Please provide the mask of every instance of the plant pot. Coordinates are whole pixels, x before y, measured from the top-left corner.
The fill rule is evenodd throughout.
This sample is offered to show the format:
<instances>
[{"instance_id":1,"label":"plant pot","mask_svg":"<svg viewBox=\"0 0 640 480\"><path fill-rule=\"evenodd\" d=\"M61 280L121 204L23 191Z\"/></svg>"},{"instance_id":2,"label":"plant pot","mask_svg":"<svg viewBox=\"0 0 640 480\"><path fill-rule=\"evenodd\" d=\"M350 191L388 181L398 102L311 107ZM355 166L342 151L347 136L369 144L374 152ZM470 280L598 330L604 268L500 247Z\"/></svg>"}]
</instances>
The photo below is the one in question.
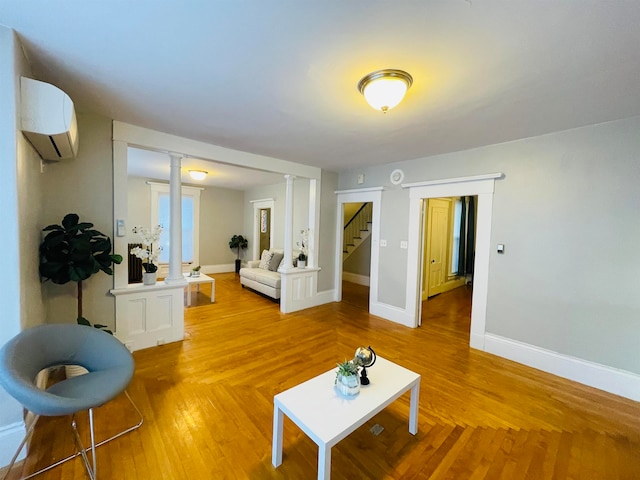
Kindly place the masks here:
<instances>
[{"instance_id":1,"label":"plant pot","mask_svg":"<svg viewBox=\"0 0 640 480\"><path fill-rule=\"evenodd\" d=\"M306 267L306 260L301 260L299 259L297 263L297 267L301 269L307 268Z\"/></svg>"},{"instance_id":2,"label":"plant pot","mask_svg":"<svg viewBox=\"0 0 640 480\"><path fill-rule=\"evenodd\" d=\"M146 285L155 285L156 283L157 276L157 272L149 273L144 272L146 273L143 273L143 284Z\"/></svg>"},{"instance_id":3,"label":"plant pot","mask_svg":"<svg viewBox=\"0 0 640 480\"><path fill-rule=\"evenodd\" d=\"M338 373L335 386L338 391L342 394L346 396L352 396L357 395L360 391L360 383L358 375L343 376Z\"/></svg>"},{"instance_id":4,"label":"plant pot","mask_svg":"<svg viewBox=\"0 0 640 480\"><path fill-rule=\"evenodd\" d=\"M240 259L236 259L235 262L235 273L238 274L241 268L241 261Z\"/></svg>"}]
</instances>

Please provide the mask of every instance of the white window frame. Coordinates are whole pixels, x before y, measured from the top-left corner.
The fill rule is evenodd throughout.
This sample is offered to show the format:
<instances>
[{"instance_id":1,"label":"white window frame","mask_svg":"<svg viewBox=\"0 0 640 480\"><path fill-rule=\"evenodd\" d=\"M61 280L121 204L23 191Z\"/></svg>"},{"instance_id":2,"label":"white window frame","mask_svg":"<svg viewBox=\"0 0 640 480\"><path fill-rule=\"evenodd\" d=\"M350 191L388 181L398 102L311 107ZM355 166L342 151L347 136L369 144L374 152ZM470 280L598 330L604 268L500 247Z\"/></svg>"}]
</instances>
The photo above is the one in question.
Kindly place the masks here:
<instances>
[{"instance_id":1,"label":"white window frame","mask_svg":"<svg viewBox=\"0 0 640 480\"><path fill-rule=\"evenodd\" d=\"M187 196L193 197L194 205L194 225L193 234L194 238L193 245L193 263L188 263L182 262L183 269L192 265L200 265L199 252L200 209L200 194L203 188L198 187L182 186L181 193L182 197ZM160 194L169 194L170 190L169 184L152 182L148 182L150 187L151 203L151 226L159 225L159 214L158 203ZM160 263L161 272L168 271L168 263Z\"/></svg>"}]
</instances>

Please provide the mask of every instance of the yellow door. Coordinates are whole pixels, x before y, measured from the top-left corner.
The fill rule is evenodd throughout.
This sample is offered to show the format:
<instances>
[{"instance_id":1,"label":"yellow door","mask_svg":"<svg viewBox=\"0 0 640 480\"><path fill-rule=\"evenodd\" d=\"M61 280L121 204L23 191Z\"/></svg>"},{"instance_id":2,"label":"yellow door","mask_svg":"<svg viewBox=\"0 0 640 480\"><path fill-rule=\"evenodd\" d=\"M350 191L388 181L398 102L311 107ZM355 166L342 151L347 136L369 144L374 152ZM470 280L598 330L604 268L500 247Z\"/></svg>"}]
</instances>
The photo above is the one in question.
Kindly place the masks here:
<instances>
[{"instance_id":1,"label":"yellow door","mask_svg":"<svg viewBox=\"0 0 640 480\"><path fill-rule=\"evenodd\" d=\"M448 265L447 259L448 249L449 226L450 222L450 200L446 199L429 199L427 207L427 233L426 237L425 274L427 289L427 297L435 295L444 291L448 275L447 269Z\"/></svg>"}]
</instances>

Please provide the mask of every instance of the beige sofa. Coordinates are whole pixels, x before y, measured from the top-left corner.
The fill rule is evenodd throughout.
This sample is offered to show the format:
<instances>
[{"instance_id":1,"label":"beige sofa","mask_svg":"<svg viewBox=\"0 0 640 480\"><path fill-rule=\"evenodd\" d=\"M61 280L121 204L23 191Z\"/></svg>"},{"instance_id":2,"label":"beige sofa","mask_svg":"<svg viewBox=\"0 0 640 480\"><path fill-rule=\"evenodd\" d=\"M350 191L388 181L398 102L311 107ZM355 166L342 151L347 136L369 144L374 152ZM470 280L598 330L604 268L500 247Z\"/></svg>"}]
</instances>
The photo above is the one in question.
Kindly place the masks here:
<instances>
[{"instance_id":1,"label":"beige sofa","mask_svg":"<svg viewBox=\"0 0 640 480\"><path fill-rule=\"evenodd\" d=\"M281 276L278 270L282 262L283 255L281 250L270 250L262 252L261 260L256 260L248 261L246 267L241 268L239 273L240 277L240 281L243 287L247 287L276 299L280 299L281 295Z\"/></svg>"},{"instance_id":2,"label":"beige sofa","mask_svg":"<svg viewBox=\"0 0 640 480\"><path fill-rule=\"evenodd\" d=\"M248 287L254 290L269 296L275 299L279 299L281 295L281 275L276 271L272 271L259 268L260 260L247 261L247 266L242 268L239 273L241 283L244 287Z\"/></svg>"}]
</instances>

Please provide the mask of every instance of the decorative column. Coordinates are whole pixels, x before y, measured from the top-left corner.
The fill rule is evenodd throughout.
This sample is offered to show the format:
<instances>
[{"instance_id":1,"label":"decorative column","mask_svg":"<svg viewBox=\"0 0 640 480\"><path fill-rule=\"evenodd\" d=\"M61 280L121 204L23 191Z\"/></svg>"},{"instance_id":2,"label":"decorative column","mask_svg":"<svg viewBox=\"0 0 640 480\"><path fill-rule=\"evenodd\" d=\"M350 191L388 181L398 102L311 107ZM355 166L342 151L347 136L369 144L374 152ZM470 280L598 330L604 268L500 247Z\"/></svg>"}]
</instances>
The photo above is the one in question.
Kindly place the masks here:
<instances>
[{"instance_id":1,"label":"decorative column","mask_svg":"<svg viewBox=\"0 0 640 480\"><path fill-rule=\"evenodd\" d=\"M285 212L284 248L284 270L293 269L292 257L293 255L292 249L293 245L293 183L296 176L290 175L285 175L286 183Z\"/></svg>"},{"instance_id":2,"label":"decorative column","mask_svg":"<svg viewBox=\"0 0 640 480\"><path fill-rule=\"evenodd\" d=\"M316 179L309 179L309 206L308 239L308 246L307 267L314 268L318 266L318 253L317 248L320 212L320 180Z\"/></svg>"},{"instance_id":3,"label":"decorative column","mask_svg":"<svg viewBox=\"0 0 640 480\"><path fill-rule=\"evenodd\" d=\"M170 237L169 268L169 273L164 283L170 284L185 283L186 281L182 274L182 197L181 174L181 162L182 156L172 153L170 155Z\"/></svg>"}]
</instances>

